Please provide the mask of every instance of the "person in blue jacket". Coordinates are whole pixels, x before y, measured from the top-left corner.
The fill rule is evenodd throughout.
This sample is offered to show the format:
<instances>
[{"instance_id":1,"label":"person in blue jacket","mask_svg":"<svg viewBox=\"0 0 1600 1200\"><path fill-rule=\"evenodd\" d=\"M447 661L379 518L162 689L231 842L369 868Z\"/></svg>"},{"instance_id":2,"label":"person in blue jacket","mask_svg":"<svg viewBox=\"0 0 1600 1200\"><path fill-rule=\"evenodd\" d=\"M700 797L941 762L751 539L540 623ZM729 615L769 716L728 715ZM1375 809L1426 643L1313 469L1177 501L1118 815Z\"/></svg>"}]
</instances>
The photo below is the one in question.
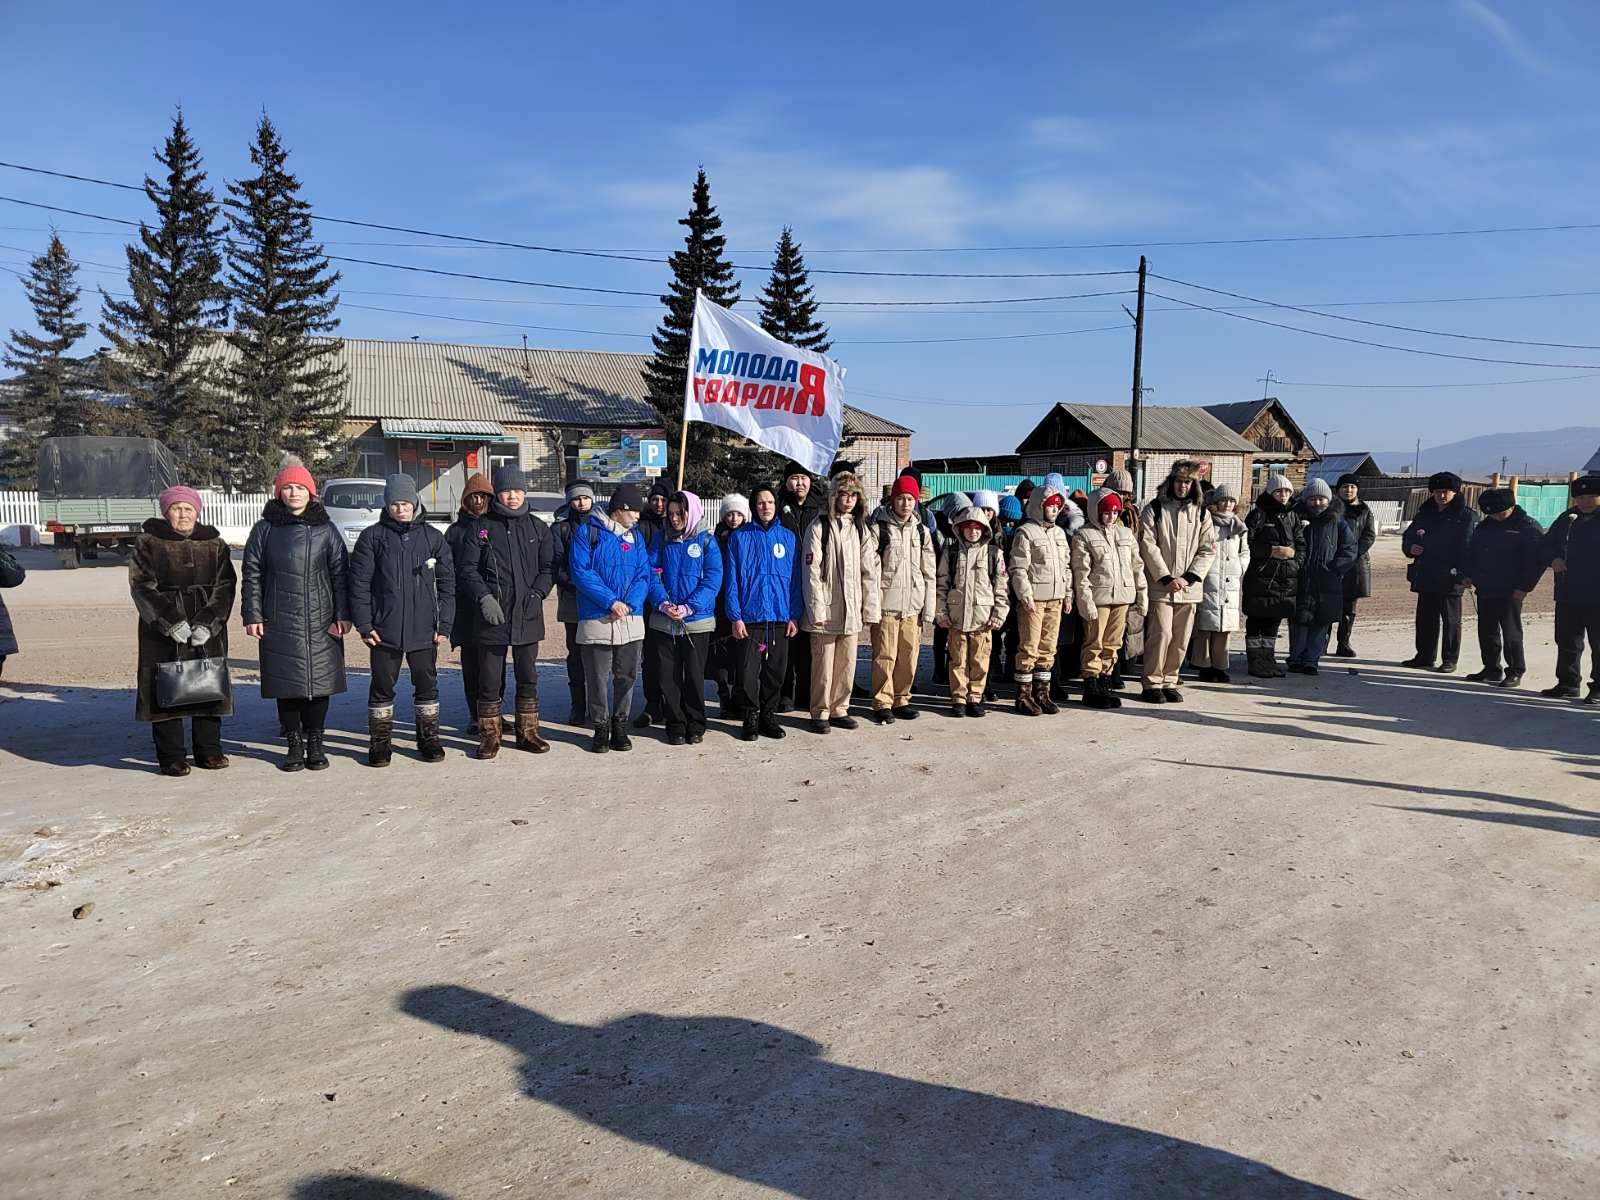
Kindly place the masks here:
<instances>
[{"instance_id":1,"label":"person in blue jacket","mask_svg":"<svg viewBox=\"0 0 1600 1200\"><path fill-rule=\"evenodd\" d=\"M622 484L612 494L605 514L593 514L588 522L574 529L570 540L568 573L578 597L578 643L582 647L589 720L594 732L590 748L596 753L631 750L627 726L645 631L645 614L652 570L643 531L636 528L645 500L632 484Z\"/></svg>"},{"instance_id":2,"label":"person in blue jacket","mask_svg":"<svg viewBox=\"0 0 1600 1200\"><path fill-rule=\"evenodd\" d=\"M782 739L786 734L775 718L785 674L789 641L798 630L800 572L796 568L797 537L777 519L777 493L771 485L760 485L751 492L752 519L729 536L725 580L724 605L733 630L739 667L737 685L743 710L742 740L753 741L760 735Z\"/></svg>"},{"instance_id":3,"label":"person in blue jacket","mask_svg":"<svg viewBox=\"0 0 1600 1200\"><path fill-rule=\"evenodd\" d=\"M668 745L699 744L706 729L705 676L710 641L716 622L716 604L723 578L722 553L714 535L702 529L703 507L695 493L680 490L668 499L663 528L651 540L648 627L656 636L646 640L646 653L654 653Z\"/></svg>"}]
</instances>

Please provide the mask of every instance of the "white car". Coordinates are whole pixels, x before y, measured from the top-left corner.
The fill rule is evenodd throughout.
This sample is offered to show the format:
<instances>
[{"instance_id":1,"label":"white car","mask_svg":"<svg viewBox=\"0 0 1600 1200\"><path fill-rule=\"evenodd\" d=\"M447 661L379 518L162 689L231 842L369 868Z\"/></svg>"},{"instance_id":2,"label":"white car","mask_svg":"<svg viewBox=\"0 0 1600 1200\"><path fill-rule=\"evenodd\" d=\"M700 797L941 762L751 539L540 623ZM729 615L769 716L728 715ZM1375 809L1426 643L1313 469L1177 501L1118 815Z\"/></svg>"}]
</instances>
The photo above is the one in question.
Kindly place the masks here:
<instances>
[{"instance_id":1,"label":"white car","mask_svg":"<svg viewBox=\"0 0 1600 1200\"><path fill-rule=\"evenodd\" d=\"M361 532L377 522L383 509L384 480L368 478L336 478L325 481L320 499L331 521L340 533L348 550L353 550Z\"/></svg>"}]
</instances>

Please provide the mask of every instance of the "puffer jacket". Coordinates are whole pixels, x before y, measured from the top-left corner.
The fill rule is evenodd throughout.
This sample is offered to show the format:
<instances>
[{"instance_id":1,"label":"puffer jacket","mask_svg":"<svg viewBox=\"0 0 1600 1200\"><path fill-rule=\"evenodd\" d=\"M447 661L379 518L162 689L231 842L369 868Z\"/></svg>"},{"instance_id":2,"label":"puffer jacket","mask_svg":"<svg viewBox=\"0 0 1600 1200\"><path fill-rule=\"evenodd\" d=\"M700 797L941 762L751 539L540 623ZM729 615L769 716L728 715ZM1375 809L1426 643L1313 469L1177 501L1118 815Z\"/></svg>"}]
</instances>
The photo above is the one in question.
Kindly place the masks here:
<instances>
[{"instance_id":1,"label":"puffer jacket","mask_svg":"<svg viewBox=\"0 0 1600 1200\"><path fill-rule=\"evenodd\" d=\"M1519 590L1525 592L1533 590L1542 572L1540 552L1545 530L1519 506L1514 506L1506 520L1486 518L1477 525L1469 544L1464 572L1480 596L1505 597Z\"/></svg>"},{"instance_id":2,"label":"puffer jacket","mask_svg":"<svg viewBox=\"0 0 1600 1200\"><path fill-rule=\"evenodd\" d=\"M1064 608L1072 603L1073 578L1069 537L1058 523L1046 523L1043 508L1047 495L1060 496L1064 502L1063 511L1071 502L1054 486L1040 485L1030 494L1025 507L1026 519L1016 530L1011 543L1009 570L1012 589L1020 607L1026 607L1029 603L1062 600Z\"/></svg>"},{"instance_id":3,"label":"puffer jacket","mask_svg":"<svg viewBox=\"0 0 1600 1200\"><path fill-rule=\"evenodd\" d=\"M859 499L855 516L847 517L831 512L815 519L805 528L802 604L798 621L802 631L836 636L857 634L880 619L876 547L866 521L857 518L861 512Z\"/></svg>"},{"instance_id":4,"label":"puffer jacket","mask_svg":"<svg viewBox=\"0 0 1600 1200\"><path fill-rule=\"evenodd\" d=\"M459 604L477 607L485 596L494 595L507 619L496 626L479 619L477 630L477 643L487 646L513 646L537 643L544 638L544 601L554 586L554 540L546 523L524 507L517 511L508 510L496 500L474 530L474 538L456 565Z\"/></svg>"},{"instance_id":5,"label":"puffer jacket","mask_svg":"<svg viewBox=\"0 0 1600 1200\"><path fill-rule=\"evenodd\" d=\"M871 526L879 589L878 612L918 617L925 625L933 620L937 600L936 577L936 537L915 514L902 523L889 506L875 514Z\"/></svg>"},{"instance_id":6,"label":"puffer jacket","mask_svg":"<svg viewBox=\"0 0 1600 1200\"><path fill-rule=\"evenodd\" d=\"M969 633L986 628L999 628L1010 613L1009 573L1003 548L997 544L987 524L982 538L976 543L968 543L960 531L961 521L969 519L982 519L982 511L970 507L954 516L955 531L941 552L937 567L936 617L944 617L952 630Z\"/></svg>"},{"instance_id":7,"label":"puffer jacket","mask_svg":"<svg viewBox=\"0 0 1600 1200\"><path fill-rule=\"evenodd\" d=\"M444 535L427 523L420 509L411 522L401 522L385 508L377 523L362 531L350 559L349 576L351 614L357 633L365 638L376 630L382 646L408 652L432 647L436 632L449 636L455 613L455 572L453 558Z\"/></svg>"},{"instance_id":8,"label":"puffer jacket","mask_svg":"<svg viewBox=\"0 0 1600 1200\"><path fill-rule=\"evenodd\" d=\"M0 547L0 588L13 588L19 586L25 578L26 571L4 547ZM10 617L3 600L0 598L0 657L16 654L19 650Z\"/></svg>"},{"instance_id":9,"label":"puffer jacket","mask_svg":"<svg viewBox=\"0 0 1600 1200\"><path fill-rule=\"evenodd\" d=\"M1467 506L1464 495L1459 492L1443 510L1431 498L1422 504L1412 521L1402 534L1402 549L1408 559L1407 576L1412 593L1447 594L1462 590L1467 549L1480 514ZM1418 556L1412 557L1414 547L1424 551Z\"/></svg>"},{"instance_id":10,"label":"puffer jacket","mask_svg":"<svg viewBox=\"0 0 1600 1200\"><path fill-rule=\"evenodd\" d=\"M1096 519L1089 520L1074 534L1071 547L1076 611L1086 621L1096 621L1099 608L1129 605L1132 613L1145 614L1148 609L1148 586L1135 534L1118 513L1110 522L1102 524Z\"/></svg>"},{"instance_id":11,"label":"puffer jacket","mask_svg":"<svg viewBox=\"0 0 1600 1200\"><path fill-rule=\"evenodd\" d=\"M666 526L648 548L651 567L647 594L649 627L668 634L707 632L714 628L723 575L722 552L714 535L702 529L703 507L695 493L683 492L686 514L685 533L675 534ZM679 623L658 610L668 604L685 606L690 610L688 616Z\"/></svg>"},{"instance_id":12,"label":"puffer jacket","mask_svg":"<svg viewBox=\"0 0 1600 1200\"><path fill-rule=\"evenodd\" d=\"M457 574L458 591L460 567L464 552L476 541L479 518L462 508L453 523L445 530L444 537L450 551L453 567ZM452 648L477 644L478 606L462 593L462 602L457 604L450 632L450 644Z\"/></svg>"},{"instance_id":13,"label":"puffer jacket","mask_svg":"<svg viewBox=\"0 0 1600 1200\"><path fill-rule=\"evenodd\" d=\"M1216 553L1214 528L1209 514L1203 506L1198 485L1193 485L1188 496L1182 499L1175 497L1170 479L1160 493L1146 504L1141 513L1140 549L1148 577L1151 603L1200 604L1204 597L1204 578L1208 574ZM1170 579L1182 579L1186 585L1180 591L1168 594L1164 584Z\"/></svg>"},{"instance_id":14,"label":"puffer jacket","mask_svg":"<svg viewBox=\"0 0 1600 1200\"><path fill-rule=\"evenodd\" d=\"M1358 557L1356 565L1345 575L1344 594L1347 600L1366 598L1372 595L1372 571L1370 559L1370 552L1375 543L1377 535L1377 523L1370 506L1358 499L1354 505L1346 504L1344 518L1357 539Z\"/></svg>"},{"instance_id":15,"label":"puffer jacket","mask_svg":"<svg viewBox=\"0 0 1600 1200\"><path fill-rule=\"evenodd\" d=\"M204 657L228 659L228 626L238 584L228 545L215 528L198 524L188 537L178 534L165 519L147 519L134 545L129 565L129 588L139 617L136 720L156 721L189 716L226 716L232 713L231 696L219 702L164 710L157 703L156 673L159 663ZM168 634L183 621L193 629L205 628L212 635L203 648L179 647Z\"/></svg>"},{"instance_id":16,"label":"puffer jacket","mask_svg":"<svg viewBox=\"0 0 1600 1200\"><path fill-rule=\"evenodd\" d=\"M1342 613L1344 596L1343 581L1345 574L1353 567L1358 556L1356 536L1344 519L1341 501L1334 499L1320 514L1302 506L1296 509L1302 521L1306 551L1296 601L1294 621L1302 625L1327 626L1339 620Z\"/></svg>"},{"instance_id":17,"label":"puffer jacket","mask_svg":"<svg viewBox=\"0 0 1600 1200\"><path fill-rule=\"evenodd\" d=\"M1587 515L1574 506L1557 518L1546 533L1540 559L1544 566L1559 560L1565 564L1566 570L1555 575L1555 600L1557 604L1594 605L1600 602L1600 508Z\"/></svg>"},{"instance_id":18,"label":"puffer jacket","mask_svg":"<svg viewBox=\"0 0 1600 1200\"><path fill-rule=\"evenodd\" d=\"M1262 492L1246 519L1248 538L1248 562L1244 577L1244 612L1246 617L1267 620L1285 620L1293 617L1306 550L1305 535L1300 518L1290 505L1280 504L1269 492ZM1271 551L1276 546L1293 547L1294 555L1287 558L1274 557Z\"/></svg>"},{"instance_id":19,"label":"puffer jacket","mask_svg":"<svg viewBox=\"0 0 1600 1200\"><path fill-rule=\"evenodd\" d=\"M247 540L242 562L241 616L244 624L264 623L265 630L259 646L262 697L271 699L310 698L341 694L346 688L343 638L327 632L334 622L350 621L347 580L348 555L343 541L321 504L314 499L299 516L293 513L277 498L269 500Z\"/></svg>"},{"instance_id":20,"label":"puffer jacket","mask_svg":"<svg viewBox=\"0 0 1600 1200\"><path fill-rule=\"evenodd\" d=\"M724 565L724 607L730 622L742 621L748 624L785 623L797 616L801 608L801 569L796 560L795 534L775 518L764 525L758 518L747 521L728 537L728 552Z\"/></svg>"},{"instance_id":21,"label":"puffer jacket","mask_svg":"<svg viewBox=\"0 0 1600 1200\"><path fill-rule=\"evenodd\" d=\"M643 618L648 601L653 572L643 521L637 522L626 539L622 527L603 514L594 514L574 530L569 550L569 573L577 593L577 619L581 622L604 620L617 601L627 604L632 616Z\"/></svg>"},{"instance_id":22,"label":"puffer jacket","mask_svg":"<svg viewBox=\"0 0 1600 1200\"><path fill-rule=\"evenodd\" d=\"M1243 579L1249 560L1248 532L1244 521L1234 514L1224 517L1212 514L1217 550L1212 566L1204 581L1204 594L1196 620L1196 628L1202 632L1237 632L1242 626Z\"/></svg>"}]
</instances>

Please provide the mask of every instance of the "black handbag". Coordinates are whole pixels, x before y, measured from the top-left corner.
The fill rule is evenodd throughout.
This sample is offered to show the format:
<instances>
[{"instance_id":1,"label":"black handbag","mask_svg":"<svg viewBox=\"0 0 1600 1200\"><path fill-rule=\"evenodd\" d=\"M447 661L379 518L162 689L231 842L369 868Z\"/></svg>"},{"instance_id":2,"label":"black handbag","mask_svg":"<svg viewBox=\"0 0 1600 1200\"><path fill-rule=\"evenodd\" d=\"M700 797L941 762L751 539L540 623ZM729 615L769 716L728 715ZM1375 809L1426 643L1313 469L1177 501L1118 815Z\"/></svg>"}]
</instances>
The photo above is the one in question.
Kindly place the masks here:
<instances>
[{"instance_id":1,"label":"black handbag","mask_svg":"<svg viewBox=\"0 0 1600 1200\"><path fill-rule=\"evenodd\" d=\"M231 685L226 658L198 657L158 663L156 669L156 700L158 709L168 710L227 702L231 697Z\"/></svg>"}]
</instances>

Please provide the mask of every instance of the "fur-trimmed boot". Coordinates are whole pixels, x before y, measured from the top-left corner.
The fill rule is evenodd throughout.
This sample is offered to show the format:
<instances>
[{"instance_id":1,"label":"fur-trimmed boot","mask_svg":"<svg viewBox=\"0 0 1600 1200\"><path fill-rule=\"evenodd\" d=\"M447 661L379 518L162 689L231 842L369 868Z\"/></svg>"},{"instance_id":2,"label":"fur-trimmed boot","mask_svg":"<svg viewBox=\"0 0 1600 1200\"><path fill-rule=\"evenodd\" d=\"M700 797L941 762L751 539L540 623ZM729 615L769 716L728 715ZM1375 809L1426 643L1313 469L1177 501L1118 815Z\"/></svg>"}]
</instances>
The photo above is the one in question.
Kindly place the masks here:
<instances>
[{"instance_id":1,"label":"fur-trimmed boot","mask_svg":"<svg viewBox=\"0 0 1600 1200\"><path fill-rule=\"evenodd\" d=\"M493 760L499 752L502 737L501 716L502 704L498 700L489 702L480 702L478 707L479 733L478 758L482 760Z\"/></svg>"},{"instance_id":2,"label":"fur-trimmed boot","mask_svg":"<svg viewBox=\"0 0 1600 1200\"><path fill-rule=\"evenodd\" d=\"M1088 707L1098 709L1110 708L1111 704L1108 692L1105 687L1103 678L1099 676L1085 676L1082 686L1082 703Z\"/></svg>"},{"instance_id":3,"label":"fur-trimmed boot","mask_svg":"<svg viewBox=\"0 0 1600 1200\"><path fill-rule=\"evenodd\" d=\"M1275 678L1273 658L1273 643L1258 637L1247 639L1247 669L1249 676L1259 678Z\"/></svg>"},{"instance_id":4,"label":"fur-trimmed boot","mask_svg":"<svg viewBox=\"0 0 1600 1200\"><path fill-rule=\"evenodd\" d=\"M1047 715L1055 715L1060 711L1052 695L1052 688L1049 678L1040 679L1036 677L1033 683L1034 697L1035 703L1042 714Z\"/></svg>"},{"instance_id":5,"label":"fur-trimmed boot","mask_svg":"<svg viewBox=\"0 0 1600 1200\"><path fill-rule=\"evenodd\" d=\"M374 767L385 767L389 765L392 757L392 745L394 706L390 705L369 707L369 747L367 755L368 765Z\"/></svg>"},{"instance_id":6,"label":"fur-trimmed boot","mask_svg":"<svg viewBox=\"0 0 1600 1200\"><path fill-rule=\"evenodd\" d=\"M516 739L518 747L540 755L550 749L549 743L539 735L539 703L537 697L516 700Z\"/></svg>"},{"instance_id":7,"label":"fur-trimmed boot","mask_svg":"<svg viewBox=\"0 0 1600 1200\"><path fill-rule=\"evenodd\" d=\"M1018 676L1016 683L1016 700L1015 707L1017 712L1029 716L1040 715L1042 711L1037 703L1032 676Z\"/></svg>"},{"instance_id":8,"label":"fur-trimmed boot","mask_svg":"<svg viewBox=\"0 0 1600 1200\"><path fill-rule=\"evenodd\" d=\"M440 732L440 704L436 701L416 704L417 749L422 760L430 763L442 761L445 755Z\"/></svg>"}]
</instances>

